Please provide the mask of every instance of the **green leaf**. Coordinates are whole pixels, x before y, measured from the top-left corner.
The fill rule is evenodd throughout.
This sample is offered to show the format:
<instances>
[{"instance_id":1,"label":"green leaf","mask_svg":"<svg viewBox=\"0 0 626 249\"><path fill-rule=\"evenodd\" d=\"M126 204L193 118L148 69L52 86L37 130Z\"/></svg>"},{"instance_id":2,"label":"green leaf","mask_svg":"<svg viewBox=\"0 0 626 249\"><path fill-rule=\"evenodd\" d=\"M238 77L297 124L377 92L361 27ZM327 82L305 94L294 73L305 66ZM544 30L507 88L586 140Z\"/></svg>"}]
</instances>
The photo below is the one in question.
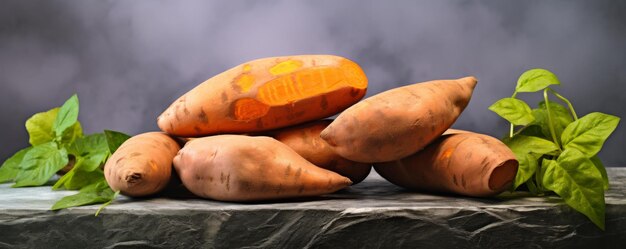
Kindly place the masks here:
<instances>
[{"instance_id":1,"label":"green leaf","mask_svg":"<svg viewBox=\"0 0 626 249\"><path fill-rule=\"evenodd\" d=\"M35 114L26 121L26 128L29 135L29 143L34 146L48 142L53 141L56 136L53 127L60 108L57 107L47 111ZM80 123L77 120L76 123L68 128L63 134L61 141L62 143L71 144L73 140L83 135L83 131Z\"/></svg>"},{"instance_id":2,"label":"green leaf","mask_svg":"<svg viewBox=\"0 0 626 249\"><path fill-rule=\"evenodd\" d=\"M520 186L528 181L535 173L538 167L537 158L531 154L519 155L516 154L516 157L519 163L519 165L517 173L513 187L513 190L517 189Z\"/></svg>"},{"instance_id":3,"label":"green leaf","mask_svg":"<svg viewBox=\"0 0 626 249\"><path fill-rule=\"evenodd\" d=\"M0 168L0 183L2 183L14 180L20 170L19 166L25 155L32 147L28 147L17 152L12 156L5 161Z\"/></svg>"},{"instance_id":4,"label":"green leaf","mask_svg":"<svg viewBox=\"0 0 626 249\"><path fill-rule=\"evenodd\" d=\"M78 98L76 94L73 94L61 107L55 120L52 127L54 131L55 137L61 137L66 129L74 125L77 121L79 110L79 102Z\"/></svg>"},{"instance_id":5,"label":"green leaf","mask_svg":"<svg viewBox=\"0 0 626 249\"><path fill-rule=\"evenodd\" d=\"M542 166L545 167L545 174L543 177L543 183L544 187L555 192L571 207L587 216L591 221L603 230L605 227L605 210L604 189L602 177L592 162L582 153L575 149L566 149L561 154L556 161L552 160L544 160Z\"/></svg>"},{"instance_id":6,"label":"green leaf","mask_svg":"<svg viewBox=\"0 0 626 249\"><path fill-rule=\"evenodd\" d=\"M516 88L516 92L535 92L540 91L551 85L560 85L560 82L556 76L551 72L547 70L543 69L532 69L523 73L518 79Z\"/></svg>"},{"instance_id":7,"label":"green leaf","mask_svg":"<svg viewBox=\"0 0 626 249\"><path fill-rule=\"evenodd\" d=\"M51 210L57 210L66 208L98 203L104 203L112 200L115 194L113 190L111 190L106 181L102 180L92 184L81 189L78 194L67 196L56 202L51 208Z\"/></svg>"},{"instance_id":8,"label":"green leaf","mask_svg":"<svg viewBox=\"0 0 626 249\"><path fill-rule=\"evenodd\" d=\"M534 120L530 107L523 101L518 99L512 98L504 98L499 100L488 108L490 110L496 113L503 118L507 120L511 123L515 125L526 125L530 123Z\"/></svg>"},{"instance_id":9,"label":"green leaf","mask_svg":"<svg viewBox=\"0 0 626 249\"><path fill-rule=\"evenodd\" d=\"M113 197L110 198L112 199L108 201L101 205L98 209L95 214L95 216L98 216L101 211L106 207L111 204L116 197L120 194L120 190L119 190L114 193Z\"/></svg>"},{"instance_id":10,"label":"green leaf","mask_svg":"<svg viewBox=\"0 0 626 249\"><path fill-rule=\"evenodd\" d=\"M519 134L520 135L537 137L545 139L550 140L550 137L545 136L542 131L542 127L541 127L538 125L529 124L529 125L522 128L523 130L520 131Z\"/></svg>"},{"instance_id":11,"label":"green leaf","mask_svg":"<svg viewBox=\"0 0 626 249\"><path fill-rule=\"evenodd\" d=\"M53 191L54 190L60 189L61 186L68 190L75 190L80 189L91 184L99 181L105 179L103 171L101 169L97 169L92 171L85 171L78 167L75 167L67 173L61 177L53 187Z\"/></svg>"},{"instance_id":12,"label":"green leaf","mask_svg":"<svg viewBox=\"0 0 626 249\"><path fill-rule=\"evenodd\" d=\"M534 180L530 179L527 182L526 180L526 185L531 193L536 196L541 194L538 188L534 182Z\"/></svg>"},{"instance_id":13,"label":"green leaf","mask_svg":"<svg viewBox=\"0 0 626 249\"><path fill-rule=\"evenodd\" d=\"M66 150L63 148L59 149L55 142L48 142L34 147L27 152L19 166L20 170L16 176L16 183L11 187L40 186L46 183L54 174L68 163L68 156Z\"/></svg>"},{"instance_id":14,"label":"green leaf","mask_svg":"<svg viewBox=\"0 0 626 249\"><path fill-rule=\"evenodd\" d=\"M36 113L27 120L25 125L29 136L29 143L34 146L52 141L55 137L54 132L52 126L60 108L54 108L45 112Z\"/></svg>"},{"instance_id":15,"label":"green leaf","mask_svg":"<svg viewBox=\"0 0 626 249\"><path fill-rule=\"evenodd\" d=\"M121 144L131 137L131 136L128 135L120 132L108 130L104 130L104 134L105 134L110 153L113 154Z\"/></svg>"},{"instance_id":16,"label":"green leaf","mask_svg":"<svg viewBox=\"0 0 626 249\"><path fill-rule=\"evenodd\" d=\"M72 144L75 140L84 136L82 127L79 121L78 120L75 124L66 130L64 132L60 142L61 142L62 145L68 145Z\"/></svg>"},{"instance_id":17,"label":"green leaf","mask_svg":"<svg viewBox=\"0 0 626 249\"><path fill-rule=\"evenodd\" d=\"M568 110L563 106L557 103L550 101L549 105L555 131L557 138L560 138L562 133L566 126L570 124L573 120ZM531 110L535 120L531 125L537 125L541 127L541 130L545 137L549 138L551 137L549 125L548 113L546 107L545 101L539 102L539 108Z\"/></svg>"},{"instance_id":18,"label":"green leaf","mask_svg":"<svg viewBox=\"0 0 626 249\"><path fill-rule=\"evenodd\" d=\"M597 112L595 112L584 116L568 125L563 132L561 138L564 149L576 149L583 153L588 158L589 158L597 154L606 140L616 128L620 120L618 117Z\"/></svg>"},{"instance_id":19,"label":"green leaf","mask_svg":"<svg viewBox=\"0 0 626 249\"><path fill-rule=\"evenodd\" d=\"M110 154L108 145L106 139L105 135L101 133L97 133L76 139L74 143L67 148L69 154L73 155L78 158L82 158L82 169L85 171L92 171L99 167L106 159Z\"/></svg>"},{"instance_id":20,"label":"green leaf","mask_svg":"<svg viewBox=\"0 0 626 249\"><path fill-rule=\"evenodd\" d=\"M597 155L590 158L590 159L598 170L601 173L604 184L604 189L605 191L609 189L609 182L608 175L606 169L598 156Z\"/></svg>"},{"instance_id":21,"label":"green leaf","mask_svg":"<svg viewBox=\"0 0 626 249\"><path fill-rule=\"evenodd\" d=\"M540 155L548 154L558 150L558 146L551 141L544 139L536 137L520 135L517 135L512 138L506 139L503 142L515 153L523 154L527 154L532 153Z\"/></svg>"},{"instance_id":22,"label":"green leaf","mask_svg":"<svg viewBox=\"0 0 626 249\"><path fill-rule=\"evenodd\" d=\"M100 180L105 179L104 173L101 169L97 169L92 171L85 171L77 169L73 175L73 177L67 181L66 181L64 185L65 189L72 190L80 189L84 187L99 181Z\"/></svg>"},{"instance_id":23,"label":"green leaf","mask_svg":"<svg viewBox=\"0 0 626 249\"><path fill-rule=\"evenodd\" d=\"M503 141L514 153L519 163L518 171L515 182L514 187L515 188L526 182L535 174L538 164L537 160L542 155L550 153L558 150L558 147L552 142L548 140L536 137L520 135L516 135Z\"/></svg>"}]
</instances>

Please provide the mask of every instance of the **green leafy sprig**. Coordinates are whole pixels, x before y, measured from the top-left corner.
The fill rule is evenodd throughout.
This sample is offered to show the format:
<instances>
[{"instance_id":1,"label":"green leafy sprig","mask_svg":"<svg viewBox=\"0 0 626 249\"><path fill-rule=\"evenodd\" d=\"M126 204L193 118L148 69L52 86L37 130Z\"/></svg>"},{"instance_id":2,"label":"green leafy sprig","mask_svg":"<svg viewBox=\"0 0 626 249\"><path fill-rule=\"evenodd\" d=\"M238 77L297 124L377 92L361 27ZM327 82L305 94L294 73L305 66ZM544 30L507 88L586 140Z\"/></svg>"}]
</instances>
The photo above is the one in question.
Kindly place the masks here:
<instances>
[{"instance_id":1,"label":"green leafy sprig","mask_svg":"<svg viewBox=\"0 0 626 249\"><path fill-rule=\"evenodd\" d=\"M605 207L604 192L609 186L606 170L597 155L606 140L618 125L620 118L606 114L594 112L578 118L571 102L549 86L561 84L556 75L545 69L530 69L519 77L515 91L511 97L500 99L488 108L511 123L509 135L503 140L515 154L519 162L519 167L513 188L513 191L523 185L535 196L543 196L553 192L560 196L569 206L585 215L596 225L604 231L605 225ZM539 92L543 91L543 99L534 110L525 102L517 98L518 93ZM549 100L550 93L566 106Z\"/></svg>"},{"instance_id":2,"label":"green leafy sprig","mask_svg":"<svg viewBox=\"0 0 626 249\"><path fill-rule=\"evenodd\" d=\"M79 101L75 93L62 106L34 115L26 121L26 128L28 132L30 146L19 151L5 161L0 168L0 183L9 182L14 182L13 187L20 187L41 186L49 182L52 177L64 168L69 170L53 184L52 189L80 190L78 194L65 197L53 205L52 210L97 203L110 203L117 194L113 192L107 184L101 167L109 157L129 136L119 132L106 130L102 133L98 133L85 136L78 118L79 108Z\"/></svg>"}]
</instances>

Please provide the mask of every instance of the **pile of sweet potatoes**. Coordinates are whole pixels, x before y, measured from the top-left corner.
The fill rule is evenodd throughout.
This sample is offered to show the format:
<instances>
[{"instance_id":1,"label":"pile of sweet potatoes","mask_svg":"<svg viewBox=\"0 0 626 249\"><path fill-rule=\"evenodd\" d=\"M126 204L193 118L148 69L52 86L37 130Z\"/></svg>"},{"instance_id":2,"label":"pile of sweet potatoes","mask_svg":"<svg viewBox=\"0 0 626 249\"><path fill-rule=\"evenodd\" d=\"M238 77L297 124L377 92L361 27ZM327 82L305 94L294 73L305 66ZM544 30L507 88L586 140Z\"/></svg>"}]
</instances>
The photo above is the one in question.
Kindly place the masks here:
<instances>
[{"instance_id":1,"label":"pile of sweet potatoes","mask_svg":"<svg viewBox=\"0 0 626 249\"><path fill-rule=\"evenodd\" d=\"M423 82L392 89L364 99L368 83L367 77L359 65L345 58L329 55L302 55L259 59L236 66L203 82L173 102L156 120L162 132L149 132L132 137L123 144L105 164L105 176L110 186L128 196L145 196L159 193L177 175L188 190L197 196L224 201L256 201L320 195L331 193L361 181L369 174L372 167L390 182L410 189L454 193L472 196L489 196L502 192L511 184L517 171L517 162L512 152L498 140L485 135L449 129L468 104L477 81L474 77ZM335 120L324 119L338 114Z\"/></svg>"}]
</instances>

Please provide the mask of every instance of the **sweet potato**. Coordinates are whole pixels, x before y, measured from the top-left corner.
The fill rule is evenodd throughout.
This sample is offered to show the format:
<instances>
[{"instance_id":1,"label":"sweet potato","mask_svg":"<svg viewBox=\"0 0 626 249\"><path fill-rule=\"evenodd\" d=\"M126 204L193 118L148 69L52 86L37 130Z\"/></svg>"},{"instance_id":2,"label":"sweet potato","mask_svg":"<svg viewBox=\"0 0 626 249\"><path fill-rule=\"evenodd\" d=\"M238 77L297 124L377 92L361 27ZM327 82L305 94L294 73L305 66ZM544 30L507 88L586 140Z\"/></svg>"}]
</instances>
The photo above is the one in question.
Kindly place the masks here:
<instances>
[{"instance_id":1,"label":"sweet potato","mask_svg":"<svg viewBox=\"0 0 626 249\"><path fill-rule=\"evenodd\" d=\"M437 80L400 87L383 92L368 98L352 106L340 114L320 135L342 157L355 161L368 163L392 161L408 156L418 151L438 137L455 122L457 118L467 105L477 82L474 77L467 77L454 80Z\"/></svg>"},{"instance_id":2,"label":"sweet potato","mask_svg":"<svg viewBox=\"0 0 626 249\"><path fill-rule=\"evenodd\" d=\"M224 201L236 201L240 202L268 200L294 197L313 196L320 195L334 192L351 184L350 179L311 164L286 145L270 137L261 136L255 137L240 135L217 135L190 140L179 152L174 159L174 166L186 188L193 193L201 197Z\"/></svg>"},{"instance_id":3,"label":"sweet potato","mask_svg":"<svg viewBox=\"0 0 626 249\"><path fill-rule=\"evenodd\" d=\"M332 120L319 120L310 122L300 125L281 129L266 133L270 136L287 145L311 163L317 166L337 173L350 179L355 184L360 182L366 178L371 169L371 164L355 162L344 158L335 153L333 149L320 137L320 132L332 122Z\"/></svg>"},{"instance_id":4,"label":"sweet potato","mask_svg":"<svg viewBox=\"0 0 626 249\"><path fill-rule=\"evenodd\" d=\"M514 180L518 169L518 163L513 153L507 146L497 139L486 135L463 131L450 130L429 145L423 150L405 158L391 162L373 164L374 168L382 177L395 184L409 189L453 193L470 196L482 197L496 195L510 187Z\"/></svg>"},{"instance_id":5,"label":"sweet potato","mask_svg":"<svg viewBox=\"0 0 626 249\"><path fill-rule=\"evenodd\" d=\"M179 98L158 117L158 125L161 130L177 136L200 136L225 133L243 133L270 130L328 117L334 115L360 100L365 94L367 86L367 79L361 68L355 63L345 58L329 55L300 55L259 59L242 64L217 75L200 84Z\"/></svg>"},{"instance_id":6,"label":"sweet potato","mask_svg":"<svg viewBox=\"0 0 626 249\"><path fill-rule=\"evenodd\" d=\"M114 190L118 190L123 194L129 196L138 197L151 195L159 192L167 185L170 180L172 169L172 162L174 157L180 148L179 144L171 137L161 132L149 132L134 136L125 141L113 154L107 161L104 168L105 177L110 187Z\"/></svg>"}]
</instances>

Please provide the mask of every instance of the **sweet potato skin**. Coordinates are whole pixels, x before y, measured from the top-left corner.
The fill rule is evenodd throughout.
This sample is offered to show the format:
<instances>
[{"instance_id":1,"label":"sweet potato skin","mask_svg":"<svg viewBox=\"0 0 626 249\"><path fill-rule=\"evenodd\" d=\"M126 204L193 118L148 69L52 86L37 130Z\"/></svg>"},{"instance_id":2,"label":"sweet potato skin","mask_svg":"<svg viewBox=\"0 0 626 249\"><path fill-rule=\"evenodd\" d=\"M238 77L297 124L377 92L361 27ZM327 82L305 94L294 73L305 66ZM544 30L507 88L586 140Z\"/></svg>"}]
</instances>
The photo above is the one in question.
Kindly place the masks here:
<instances>
[{"instance_id":1,"label":"sweet potato skin","mask_svg":"<svg viewBox=\"0 0 626 249\"><path fill-rule=\"evenodd\" d=\"M107 161L104 167L106 181L113 190L118 190L123 194L128 196L137 197L153 195L165 188L170 180L172 171L172 160L180 148L179 144L171 137L161 132L148 132L131 137L125 141L111 156Z\"/></svg>"},{"instance_id":2,"label":"sweet potato skin","mask_svg":"<svg viewBox=\"0 0 626 249\"><path fill-rule=\"evenodd\" d=\"M190 140L180 151L174 159L174 166L186 188L198 196L223 201L233 201L237 202L260 201L296 197L315 196L334 192L351 184L350 179L311 164L287 146L270 137L253 137L241 135L217 135Z\"/></svg>"},{"instance_id":3,"label":"sweet potato skin","mask_svg":"<svg viewBox=\"0 0 626 249\"><path fill-rule=\"evenodd\" d=\"M320 136L321 131L333 121L328 119L326 120L319 120L310 122L296 126L281 129L268 132L267 135L272 137L285 144L295 151L304 158L316 166L335 172L350 179L355 184L364 180L370 172L372 167L370 163L360 163L346 159L338 155Z\"/></svg>"},{"instance_id":4,"label":"sweet potato skin","mask_svg":"<svg viewBox=\"0 0 626 249\"><path fill-rule=\"evenodd\" d=\"M355 63L345 58L331 55L300 55L296 56L273 57L255 60L236 66L205 81L179 98L158 117L157 122L160 129L175 136L194 137L226 133L243 133L263 131L284 127L332 116L358 101L365 95L367 87L367 79L361 68Z\"/></svg>"},{"instance_id":5,"label":"sweet potato skin","mask_svg":"<svg viewBox=\"0 0 626 249\"><path fill-rule=\"evenodd\" d=\"M355 161L369 163L392 161L408 156L418 151L438 137L455 122L460 114L468 104L477 81L474 77L467 77L454 80L437 80L414 84L389 90L370 97L350 107L343 112L326 128L322 132L320 136L333 147L336 152L343 157Z\"/></svg>"},{"instance_id":6,"label":"sweet potato skin","mask_svg":"<svg viewBox=\"0 0 626 249\"><path fill-rule=\"evenodd\" d=\"M492 196L500 193L508 189L515 179L518 163L513 153L507 146L497 139L486 135L471 132L455 130L449 130L423 150L405 158L389 162L374 164L374 168L382 177L399 186L415 190L452 193L469 196L480 197Z\"/></svg>"}]
</instances>

